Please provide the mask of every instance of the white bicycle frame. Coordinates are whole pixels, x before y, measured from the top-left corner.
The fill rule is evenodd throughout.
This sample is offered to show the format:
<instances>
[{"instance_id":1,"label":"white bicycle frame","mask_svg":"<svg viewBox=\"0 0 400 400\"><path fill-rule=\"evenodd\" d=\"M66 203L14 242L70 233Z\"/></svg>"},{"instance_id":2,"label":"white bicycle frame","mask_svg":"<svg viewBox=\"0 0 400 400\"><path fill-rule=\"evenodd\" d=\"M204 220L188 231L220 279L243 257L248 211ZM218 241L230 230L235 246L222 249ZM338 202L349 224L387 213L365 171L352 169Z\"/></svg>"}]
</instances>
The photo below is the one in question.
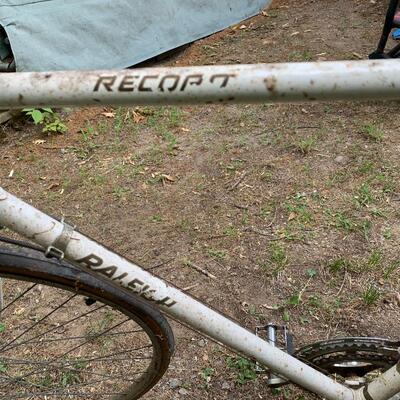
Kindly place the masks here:
<instances>
[{"instance_id":1,"label":"white bicycle frame","mask_svg":"<svg viewBox=\"0 0 400 400\"><path fill-rule=\"evenodd\" d=\"M125 71L27 73L0 74L0 107L120 104L128 105L149 104L173 104L227 102L309 101L331 99L339 100L354 99L400 99L400 60L311 63L178 68L156 68ZM111 279L142 297L167 314L234 350L266 366L276 373L328 400L388 400L400 391L400 362L361 389L354 390L342 385L286 353L176 288L172 287L143 269L83 235L67 224L56 220L0 188L0 224L27 237L38 244Z\"/></svg>"}]
</instances>

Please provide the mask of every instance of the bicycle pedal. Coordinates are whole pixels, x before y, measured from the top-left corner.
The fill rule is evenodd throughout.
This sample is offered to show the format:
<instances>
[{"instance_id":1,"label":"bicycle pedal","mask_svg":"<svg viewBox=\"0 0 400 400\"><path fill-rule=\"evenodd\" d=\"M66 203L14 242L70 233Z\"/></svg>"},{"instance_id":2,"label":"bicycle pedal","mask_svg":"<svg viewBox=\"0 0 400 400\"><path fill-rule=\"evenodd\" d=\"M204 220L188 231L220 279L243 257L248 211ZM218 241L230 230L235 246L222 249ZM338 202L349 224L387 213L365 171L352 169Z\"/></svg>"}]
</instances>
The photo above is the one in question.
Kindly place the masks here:
<instances>
[{"instance_id":1,"label":"bicycle pedal","mask_svg":"<svg viewBox=\"0 0 400 400\"><path fill-rule=\"evenodd\" d=\"M256 336L260 337L267 341L271 346L278 347L289 354L294 354L294 345L293 336L290 332L286 326L279 326L271 323L271 324L256 327L255 332ZM262 366L258 363L256 363L256 373L264 373L268 374L267 382L268 386L276 388L284 385L290 382L286 379L277 375L270 370Z\"/></svg>"}]
</instances>

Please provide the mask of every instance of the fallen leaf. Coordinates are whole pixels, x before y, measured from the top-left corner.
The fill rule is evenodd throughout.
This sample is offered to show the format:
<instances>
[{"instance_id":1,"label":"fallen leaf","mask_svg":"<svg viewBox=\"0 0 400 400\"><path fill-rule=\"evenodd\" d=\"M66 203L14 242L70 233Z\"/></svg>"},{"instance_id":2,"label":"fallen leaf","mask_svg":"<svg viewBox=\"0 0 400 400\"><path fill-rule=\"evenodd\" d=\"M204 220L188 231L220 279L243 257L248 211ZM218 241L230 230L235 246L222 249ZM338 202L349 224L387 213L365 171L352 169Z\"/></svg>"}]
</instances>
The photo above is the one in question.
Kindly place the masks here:
<instances>
[{"instance_id":1,"label":"fallen leaf","mask_svg":"<svg viewBox=\"0 0 400 400\"><path fill-rule=\"evenodd\" d=\"M141 123L145 121L146 120L145 116L140 113L136 111L133 111L133 119L135 123Z\"/></svg>"},{"instance_id":2,"label":"fallen leaf","mask_svg":"<svg viewBox=\"0 0 400 400\"><path fill-rule=\"evenodd\" d=\"M114 118L116 114L114 113L116 112L104 112L102 113L101 114L101 115L106 117L107 118Z\"/></svg>"},{"instance_id":3,"label":"fallen leaf","mask_svg":"<svg viewBox=\"0 0 400 400\"><path fill-rule=\"evenodd\" d=\"M288 221L294 220L296 218L296 214L293 212L292 212L289 214Z\"/></svg>"},{"instance_id":4,"label":"fallen leaf","mask_svg":"<svg viewBox=\"0 0 400 400\"><path fill-rule=\"evenodd\" d=\"M8 178L12 178L14 174L14 169L12 169L9 174L8 177Z\"/></svg>"},{"instance_id":5,"label":"fallen leaf","mask_svg":"<svg viewBox=\"0 0 400 400\"><path fill-rule=\"evenodd\" d=\"M176 179L173 177L169 175L164 174L160 175L166 180L170 182L175 182Z\"/></svg>"},{"instance_id":6,"label":"fallen leaf","mask_svg":"<svg viewBox=\"0 0 400 400\"><path fill-rule=\"evenodd\" d=\"M50 190L55 189L53 188L58 188L60 185L60 183L56 182L54 183L50 183L52 184L48 185L47 189Z\"/></svg>"},{"instance_id":7,"label":"fallen leaf","mask_svg":"<svg viewBox=\"0 0 400 400\"><path fill-rule=\"evenodd\" d=\"M24 313L25 309L26 308L21 307L17 307L19 308L15 309L14 314L15 315L19 316L20 315Z\"/></svg>"}]
</instances>

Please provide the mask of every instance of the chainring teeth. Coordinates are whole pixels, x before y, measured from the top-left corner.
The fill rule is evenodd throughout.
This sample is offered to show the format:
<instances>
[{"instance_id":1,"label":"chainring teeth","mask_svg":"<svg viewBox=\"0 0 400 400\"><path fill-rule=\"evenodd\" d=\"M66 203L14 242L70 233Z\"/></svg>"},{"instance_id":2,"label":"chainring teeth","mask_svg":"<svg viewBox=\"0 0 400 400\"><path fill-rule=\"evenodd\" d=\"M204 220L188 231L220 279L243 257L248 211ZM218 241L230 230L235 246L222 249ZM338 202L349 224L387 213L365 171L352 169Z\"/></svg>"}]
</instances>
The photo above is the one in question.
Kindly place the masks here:
<instances>
[{"instance_id":1,"label":"chainring teeth","mask_svg":"<svg viewBox=\"0 0 400 400\"><path fill-rule=\"evenodd\" d=\"M399 349L400 343L380 338L356 337L352 338L335 339L319 342L304 347L296 352L296 356L301 359L323 371L327 374L333 373L337 373L339 367L336 364L348 362L362 362L371 364L371 369L384 369L388 368L397 362L400 358ZM360 371L360 367L356 365L354 367L348 366L342 370L348 372L354 370L354 372Z\"/></svg>"}]
</instances>

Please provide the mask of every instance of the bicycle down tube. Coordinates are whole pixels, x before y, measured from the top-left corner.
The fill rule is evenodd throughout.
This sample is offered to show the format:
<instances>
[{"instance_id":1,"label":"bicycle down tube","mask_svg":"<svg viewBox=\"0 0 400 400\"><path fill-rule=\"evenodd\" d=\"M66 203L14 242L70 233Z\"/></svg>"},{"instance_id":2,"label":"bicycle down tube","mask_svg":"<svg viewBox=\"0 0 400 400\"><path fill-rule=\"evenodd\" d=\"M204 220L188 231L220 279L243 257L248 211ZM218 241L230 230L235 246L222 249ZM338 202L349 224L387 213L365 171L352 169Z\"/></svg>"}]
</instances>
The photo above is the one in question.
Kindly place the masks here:
<instances>
[{"instance_id":1,"label":"bicycle down tube","mask_svg":"<svg viewBox=\"0 0 400 400\"><path fill-rule=\"evenodd\" d=\"M120 104L174 104L222 102L240 102L297 101L365 99L400 99L400 60L380 60L373 61L310 63L240 66L195 67L187 68L156 68L128 71L33 73L0 74L0 107ZM113 252L76 231L71 227L48 216L0 188L0 224L12 229L46 248L54 247L59 250L59 244L63 243L65 258L104 275L141 296L171 316L223 344L271 368L274 372L327 399L350 400L388 400L400 391L400 364L395 365L367 386L357 391L342 385L268 343L234 322Z\"/></svg>"}]
</instances>

